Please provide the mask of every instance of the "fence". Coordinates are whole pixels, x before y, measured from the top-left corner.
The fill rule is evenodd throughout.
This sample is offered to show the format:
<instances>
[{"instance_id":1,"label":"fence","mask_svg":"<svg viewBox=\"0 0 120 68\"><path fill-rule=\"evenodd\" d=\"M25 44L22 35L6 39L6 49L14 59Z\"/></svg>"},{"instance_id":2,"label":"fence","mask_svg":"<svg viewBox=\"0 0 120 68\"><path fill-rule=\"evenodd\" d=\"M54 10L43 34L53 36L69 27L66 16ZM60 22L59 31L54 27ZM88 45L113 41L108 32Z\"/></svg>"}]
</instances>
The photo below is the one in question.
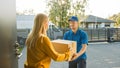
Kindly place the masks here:
<instances>
[{"instance_id":1,"label":"fence","mask_svg":"<svg viewBox=\"0 0 120 68\"><path fill-rule=\"evenodd\" d=\"M120 41L120 28L105 28L101 29L82 29L87 32L88 36L89 43L90 42L101 42L106 41L111 42L116 41L114 42L119 41ZM66 30L62 31L64 32L68 31Z\"/></svg>"},{"instance_id":2,"label":"fence","mask_svg":"<svg viewBox=\"0 0 120 68\"><path fill-rule=\"evenodd\" d=\"M88 36L88 41L91 42L105 42L103 41L110 42L120 42L120 28L106 28L102 29L82 29L87 32ZM18 30L17 34L18 32L17 37L18 35L17 41L22 45L24 45L27 34L28 36L29 30L30 29L23 29L25 30L20 31L22 30ZM70 29L63 29L62 31L58 32L54 33L56 32L50 31L48 34L50 39L52 36L52 40L55 39L62 39L63 37L63 35L65 32L69 30ZM61 34L62 33L63 31L63 34Z\"/></svg>"}]
</instances>

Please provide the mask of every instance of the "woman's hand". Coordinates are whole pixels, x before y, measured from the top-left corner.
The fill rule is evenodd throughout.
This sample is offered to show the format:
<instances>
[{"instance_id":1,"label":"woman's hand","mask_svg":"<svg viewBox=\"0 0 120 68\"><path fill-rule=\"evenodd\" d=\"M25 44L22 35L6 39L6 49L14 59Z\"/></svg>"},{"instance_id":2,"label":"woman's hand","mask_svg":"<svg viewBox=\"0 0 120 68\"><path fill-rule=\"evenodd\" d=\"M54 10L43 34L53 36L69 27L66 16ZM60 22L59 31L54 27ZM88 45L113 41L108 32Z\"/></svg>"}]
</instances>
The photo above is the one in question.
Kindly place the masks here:
<instances>
[{"instance_id":1,"label":"woman's hand","mask_svg":"<svg viewBox=\"0 0 120 68\"><path fill-rule=\"evenodd\" d=\"M72 49L73 51L72 47L68 47L67 53L68 52L70 56L74 53L73 52ZM72 60L68 58L66 61L68 61L68 62Z\"/></svg>"}]
</instances>

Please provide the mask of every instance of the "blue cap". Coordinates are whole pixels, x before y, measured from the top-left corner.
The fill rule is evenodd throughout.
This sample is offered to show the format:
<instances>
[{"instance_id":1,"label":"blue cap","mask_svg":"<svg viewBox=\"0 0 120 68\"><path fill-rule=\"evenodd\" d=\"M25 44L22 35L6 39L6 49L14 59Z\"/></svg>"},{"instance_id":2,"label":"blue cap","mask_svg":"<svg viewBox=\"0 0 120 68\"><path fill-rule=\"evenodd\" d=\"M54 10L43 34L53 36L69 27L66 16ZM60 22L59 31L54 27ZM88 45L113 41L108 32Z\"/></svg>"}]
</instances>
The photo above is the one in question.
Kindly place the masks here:
<instances>
[{"instance_id":1,"label":"blue cap","mask_svg":"<svg viewBox=\"0 0 120 68\"><path fill-rule=\"evenodd\" d=\"M67 21L77 21L78 23L78 17L74 16L73 16Z\"/></svg>"}]
</instances>

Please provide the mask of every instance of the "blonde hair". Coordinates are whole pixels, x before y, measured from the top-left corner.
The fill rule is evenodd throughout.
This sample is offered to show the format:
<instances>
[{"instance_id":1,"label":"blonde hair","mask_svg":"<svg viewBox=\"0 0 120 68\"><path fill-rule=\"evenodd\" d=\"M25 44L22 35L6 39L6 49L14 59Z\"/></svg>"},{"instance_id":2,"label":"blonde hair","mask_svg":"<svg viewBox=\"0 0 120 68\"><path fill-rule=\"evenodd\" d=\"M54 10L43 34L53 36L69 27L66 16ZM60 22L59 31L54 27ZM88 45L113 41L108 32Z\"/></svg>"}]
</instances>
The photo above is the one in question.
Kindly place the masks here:
<instances>
[{"instance_id":1,"label":"blonde hair","mask_svg":"<svg viewBox=\"0 0 120 68\"><path fill-rule=\"evenodd\" d=\"M44 25L45 25L46 20L48 20L48 17L44 14L40 14L42 13L38 14L37 14L34 19L34 24L32 30L29 34L26 40L26 45L31 48L32 47L34 47L36 43L36 42L40 36L45 35L46 35L46 29ZM41 39L41 41L42 41L42 40Z\"/></svg>"}]
</instances>

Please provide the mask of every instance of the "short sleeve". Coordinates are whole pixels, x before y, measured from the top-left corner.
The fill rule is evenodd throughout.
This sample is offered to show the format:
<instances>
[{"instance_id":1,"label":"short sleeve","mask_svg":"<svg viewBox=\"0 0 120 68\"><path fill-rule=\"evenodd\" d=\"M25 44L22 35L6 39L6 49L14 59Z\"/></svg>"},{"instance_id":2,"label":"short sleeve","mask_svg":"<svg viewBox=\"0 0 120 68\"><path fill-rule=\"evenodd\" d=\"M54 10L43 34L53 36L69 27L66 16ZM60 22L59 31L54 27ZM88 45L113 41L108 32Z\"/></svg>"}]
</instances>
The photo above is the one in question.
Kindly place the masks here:
<instances>
[{"instance_id":1,"label":"short sleeve","mask_svg":"<svg viewBox=\"0 0 120 68\"><path fill-rule=\"evenodd\" d=\"M82 44L88 44L88 36L86 32L82 32L82 36L81 41Z\"/></svg>"},{"instance_id":2,"label":"short sleeve","mask_svg":"<svg viewBox=\"0 0 120 68\"><path fill-rule=\"evenodd\" d=\"M67 40L67 32L66 32L63 37L64 40Z\"/></svg>"}]
</instances>

